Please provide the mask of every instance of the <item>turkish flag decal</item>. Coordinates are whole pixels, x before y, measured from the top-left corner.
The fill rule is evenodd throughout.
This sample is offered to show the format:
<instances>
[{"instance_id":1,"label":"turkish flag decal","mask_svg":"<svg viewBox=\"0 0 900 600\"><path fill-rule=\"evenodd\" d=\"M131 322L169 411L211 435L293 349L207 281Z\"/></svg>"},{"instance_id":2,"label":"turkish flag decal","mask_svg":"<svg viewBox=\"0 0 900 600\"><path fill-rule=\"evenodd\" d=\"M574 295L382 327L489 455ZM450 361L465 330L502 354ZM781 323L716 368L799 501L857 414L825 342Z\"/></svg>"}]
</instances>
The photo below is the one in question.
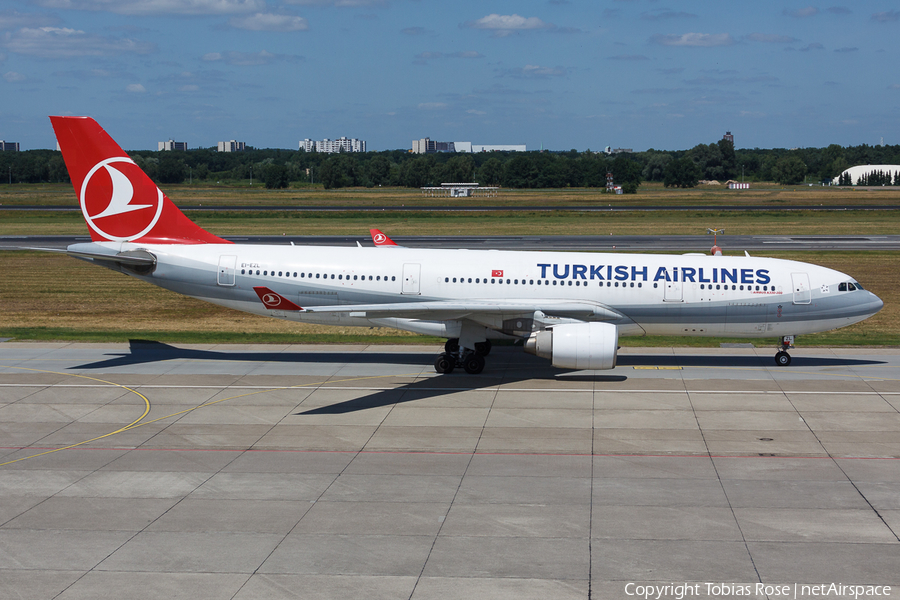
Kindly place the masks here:
<instances>
[{"instance_id":1,"label":"turkish flag decal","mask_svg":"<svg viewBox=\"0 0 900 600\"><path fill-rule=\"evenodd\" d=\"M503 270L492 270L492 272L491 276L494 277L503 277Z\"/></svg>"}]
</instances>

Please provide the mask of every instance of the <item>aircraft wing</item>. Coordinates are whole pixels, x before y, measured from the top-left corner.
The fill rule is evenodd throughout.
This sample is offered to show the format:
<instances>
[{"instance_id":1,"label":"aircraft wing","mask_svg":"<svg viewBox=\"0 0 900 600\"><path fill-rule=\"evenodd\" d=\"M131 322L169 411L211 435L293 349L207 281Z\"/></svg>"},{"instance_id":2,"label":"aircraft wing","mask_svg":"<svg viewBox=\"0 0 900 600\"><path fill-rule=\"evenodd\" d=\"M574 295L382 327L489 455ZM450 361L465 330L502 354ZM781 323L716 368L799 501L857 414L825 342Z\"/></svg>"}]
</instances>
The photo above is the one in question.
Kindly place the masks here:
<instances>
[{"instance_id":1,"label":"aircraft wing","mask_svg":"<svg viewBox=\"0 0 900 600\"><path fill-rule=\"evenodd\" d=\"M553 316L602 321L616 320L625 317L621 313L599 303L580 301L557 301L542 299L529 300L525 299L518 299L513 301L478 301L480 300L419 302L360 305L341 305L308 307L301 310L310 313L345 314L352 317L371 318L385 318L392 317L437 320L458 319L477 314L513 314L530 315L537 311Z\"/></svg>"}]
</instances>

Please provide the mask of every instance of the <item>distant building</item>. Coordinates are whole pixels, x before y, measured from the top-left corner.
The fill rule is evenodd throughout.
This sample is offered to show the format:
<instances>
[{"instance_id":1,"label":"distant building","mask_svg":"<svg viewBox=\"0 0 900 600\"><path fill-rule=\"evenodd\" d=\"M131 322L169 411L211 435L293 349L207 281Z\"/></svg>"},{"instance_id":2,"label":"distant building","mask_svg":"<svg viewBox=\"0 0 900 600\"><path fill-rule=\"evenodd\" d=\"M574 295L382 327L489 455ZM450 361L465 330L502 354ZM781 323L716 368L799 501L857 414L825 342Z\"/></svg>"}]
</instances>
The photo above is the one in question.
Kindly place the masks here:
<instances>
[{"instance_id":1,"label":"distant building","mask_svg":"<svg viewBox=\"0 0 900 600\"><path fill-rule=\"evenodd\" d=\"M633 148L612 148L608 146L603 150L607 155L611 155L625 153L633 153Z\"/></svg>"},{"instance_id":2,"label":"distant building","mask_svg":"<svg viewBox=\"0 0 900 600\"><path fill-rule=\"evenodd\" d=\"M526 152L526 144L516 145L478 145L472 144L471 148L471 152Z\"/></svg>"},{"instance_id":3,"label":"distant building","mask_svg":"<svg viewBox=\"0 0 900 600\"><path fill-rule=\"evenodd\" d=\"M158 142L158 151L187 151L187 142L177 142L171 139L167 141L163 142Z\"/></svg>"},{"instance_id":4,"label":"distant building","mask_svg":"<svg viewBox=\"0 0 900 600\"><path fill-rule=\"evenodd\" d=\"M20 151L20 146L18 142L7 142L0 139L0 151Z\"/></svg>"},{"instance_id":5,"label":"distant building","mask_svg":"<svg viewBox=\"0 0 900 600\"><path fill-rule=\"evenodd\" d=\"M478 145L467 141L449 142L441 142L432 140L428 138L417 139L412 141L411 153L421 154L445 152L459 152L463 153L482 152L493 152L526 151L526 145Z\"/></svg>"},{"instance_id":6,"label":"distant building","mask_svg":"<svg viewBox=\"0 0 900 600\"><path fill-rule=\"evenodd\" d=\"M307 138L299 142L299 148L307 152L333 153L346 152L366 152L366 141L354 138L341 137L334 140L326 138L320 141L312 140Z\"/></svg>"},{"instance_id":7,"label":"distant building","mask_svg":"<svg viewBox=\"0 0 900 600\"><path fill-rule=\"evenodd\" d=\"M892 178L896 178L900 172L900 165L894 165L885 164L881 165L861 165L848 168L832 180L832 185L840 185L841 177L848 175L852 185L858 185L859 180L872 174L880 172L890 176Z\"/></svg>"},{"instance_id":8,"label":"distant building","mask_svg":"<svg viewBox=\"0 0 900 600\"><path fill-rule=\"evenodd\" d=\"M245 142L239 142L235 140L228 141L222 141L218 142L218 152L234 152L243 151L247 148Z\"/></svg>"},{"instance_id":9,"label":"distant building","mask_svg":"<svg viewBox=\"0 0 900 600\"><path fill-rule=\"evenodd\" d=\"M723 140L730 141L728 142L734 143L734 137L731 133L730 131L727 131L725 135L723 136Z\"/></svg>"}]
</instances>

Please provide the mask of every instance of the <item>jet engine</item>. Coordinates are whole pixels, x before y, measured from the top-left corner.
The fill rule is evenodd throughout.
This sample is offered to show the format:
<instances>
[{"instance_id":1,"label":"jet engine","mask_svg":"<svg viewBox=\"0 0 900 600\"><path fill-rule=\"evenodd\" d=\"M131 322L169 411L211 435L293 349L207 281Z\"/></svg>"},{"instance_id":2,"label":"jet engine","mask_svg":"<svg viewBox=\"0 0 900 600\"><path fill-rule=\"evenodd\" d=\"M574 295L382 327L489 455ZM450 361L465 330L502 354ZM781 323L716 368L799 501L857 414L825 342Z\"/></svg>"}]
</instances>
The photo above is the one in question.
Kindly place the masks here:
<instances>
[{"instance_id":1,"label":"jet engine","mask_svg":"<svg viewBox=\"0 0 900 600\"><path fill-rule=\"evenodd\" d=\"M536 333L527 339L524 348L526 352L544 358L550 359L554 367L594 370L614 369L616 362L618 340L618 331L615 325L608 323L577 323L560 325Z\"/></svg>"}]
</instances>

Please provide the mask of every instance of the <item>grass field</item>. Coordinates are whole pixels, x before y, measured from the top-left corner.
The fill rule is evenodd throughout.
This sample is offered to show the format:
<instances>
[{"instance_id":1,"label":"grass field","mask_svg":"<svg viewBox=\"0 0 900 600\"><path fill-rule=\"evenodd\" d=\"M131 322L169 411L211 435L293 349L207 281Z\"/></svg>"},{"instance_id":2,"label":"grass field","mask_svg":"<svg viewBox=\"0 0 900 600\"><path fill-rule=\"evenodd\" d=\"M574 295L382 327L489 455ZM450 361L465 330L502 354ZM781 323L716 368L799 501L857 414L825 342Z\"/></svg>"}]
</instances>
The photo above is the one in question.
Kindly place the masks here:
<instances>
[{"instance_id":1,"label":"grass field","mask_svg":"<svg viewBox=\"0 0 900 600\"><path fill-rule=\"evenodd\" d=\"M502 189L496 197L449 198L428 196L418 189L400 188L349 188L326 190L319 186L306 186L281 190L266 190L262 185L233 186L202 184L163 185L163 190L176 204L183 207L214 206L408 206L434 207L451 204L455 206L585 206L596 207L701 205L706 206L769 205L773 207L802 205L817 206L862 204L867 205L900 205L900 187L869 188L806 186L781 186L773 182L752 183L749 190L729 190L723 185L703 186L687 189L664 188L662 183L643 183L635 195L609 195L601 188L538 189L534 190ZM59 206L72 206L78 203L71 184L17 184L0 186L0 206L36 205Z\"/></svg>"},{"instance_id":2,"label":"grass field","mask_svg":"<svg viewBox=\"0 0 900 600\"><path fill-rule=\"evenodd\" d=\"M503 190L499 198L464 199L467 203L510 207L499 211L470 213L424 212L370 212L192 211L189 216L203 227L218 235L364 235L374 226L392 235L512 235L701 234L709 227L724 227L728 234L784 235L894 234L900 231L900 210L795 211L778 208L789 205L900 204L900 189L887 188L870 191L837 188L801 187L788 189L759 185L750 190L730 191L718 187L668 191L658 184L645 184L636 196L610 196L595 190ZM30 252L0 252L0 271L8 277L0 289L0 337L105 341L140 338L188 342L435 342L439 341L383 328L361 329L299 324L245 314L203 303L142 283L124 275L63 256ZM816 263L851 274L885 301L885 307L877 316L847 329L804 337L802 344L900 345L900 271L895 267L896 255L890 252L792 252L774 256ZM165 189L182 207L213 203L224 206L269 205L346 206L443 206L458 200L424 197L416 190L397 189L303 190L268 191L261 188L182 185ZM86 227L79 212L5 211L0 207L0 235L87 235ZM772 210L761 211L535 212L515 210L517 206L602 206L617 207L651 205L697 205L772 204ZM0 205L72 205L76 201L70 185L0 186ZM622 338L623 345L686 345L717 346L723 339L691 338ZM729 252L726 236L719 242Z\"/></svg>"}]
</instances>

